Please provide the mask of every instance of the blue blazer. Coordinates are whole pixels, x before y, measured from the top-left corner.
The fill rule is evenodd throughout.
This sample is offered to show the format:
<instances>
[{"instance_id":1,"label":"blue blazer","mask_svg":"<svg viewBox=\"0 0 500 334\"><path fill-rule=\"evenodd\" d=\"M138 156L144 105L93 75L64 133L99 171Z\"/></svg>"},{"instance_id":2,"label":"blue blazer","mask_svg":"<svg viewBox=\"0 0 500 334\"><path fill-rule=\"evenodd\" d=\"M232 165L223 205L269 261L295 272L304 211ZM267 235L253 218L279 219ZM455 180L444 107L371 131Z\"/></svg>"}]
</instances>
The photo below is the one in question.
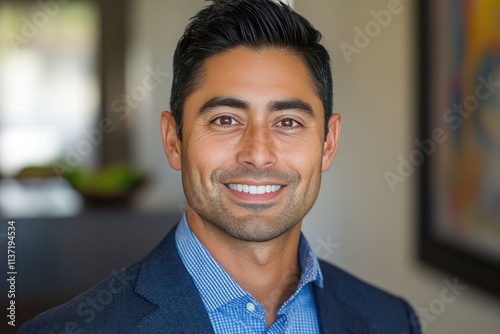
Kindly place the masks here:
<instances>
[{"instance_id":1,"label":"blue blazer","mask_svg":"<svg viewBox=\"0 0 500 334\"><path fill-rule=\"evenodd\" d=\"M145 333L149 334L162 333L184 333L195 334L214 333L207 313L192 279L183 264L175 246L175 227L153 251L141 261L128 267L68 302L39 315L22 326L18 333L54 334ZM313 285L321 331L328 334L339 333L407 334L421 333L416 316L410 306L404 300L400 299L367 284L326 262L320 261L324 282L324 289Z\"/></svg>"}]
</instances>

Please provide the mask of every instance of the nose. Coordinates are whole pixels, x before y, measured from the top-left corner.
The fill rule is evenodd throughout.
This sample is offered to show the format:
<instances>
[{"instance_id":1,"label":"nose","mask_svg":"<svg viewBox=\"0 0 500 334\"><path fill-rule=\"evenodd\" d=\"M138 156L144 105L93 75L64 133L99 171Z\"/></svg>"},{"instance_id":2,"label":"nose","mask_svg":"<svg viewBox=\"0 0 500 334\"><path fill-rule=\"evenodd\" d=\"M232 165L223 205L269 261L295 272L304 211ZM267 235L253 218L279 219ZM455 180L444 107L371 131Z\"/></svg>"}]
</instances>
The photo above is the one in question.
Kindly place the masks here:
<instances>
[{"instance_id":1,"label":"nose","mask_svg":"<svg viewBox=\"0 0 500 334\"><path fill-rule=\"evenodd\" d=\"M246 128L240 140L240 147L237 156L238 163L245 166L251 166L258 169L271 167L276 164L277 160L276 149L276 145L273 139L272 131L268 127L260 125L254 125Z\"/></svg>"}]
</instances>

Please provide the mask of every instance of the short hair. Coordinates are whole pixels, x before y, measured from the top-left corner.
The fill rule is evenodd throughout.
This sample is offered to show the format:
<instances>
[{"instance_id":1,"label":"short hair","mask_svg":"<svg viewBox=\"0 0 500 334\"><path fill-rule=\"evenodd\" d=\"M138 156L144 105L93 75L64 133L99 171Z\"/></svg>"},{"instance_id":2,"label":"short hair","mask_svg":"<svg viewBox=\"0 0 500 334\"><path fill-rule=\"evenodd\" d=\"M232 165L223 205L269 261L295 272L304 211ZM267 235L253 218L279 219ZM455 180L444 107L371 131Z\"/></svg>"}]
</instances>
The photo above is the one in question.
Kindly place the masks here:
<instances>
[{"instance_id":1,"label":"short hair","mask_svg":"<svg viewBox=\"0 0 500 334\"><path fill-rule=\"evenodd\" d=\"M272 0L209 0L211 3L192 18L178 44L174 54L173 65L173 79L170 102L171 111L177 126L177 136L182 140L183 107L186 99L196 89L202 78L204 64L211 57L225 53L239 46L244 46L254 50L259 50L265 47L273 47L282 48L301 57L309 71L313 81L315 90L322 102L324 108L325 122L325 138L328 131L328 122L333 110L333 87L329 53L320 43L322 36L305 18L295 12L286 4L280 1L276 2Z\"/></svg>"}]
</instances>

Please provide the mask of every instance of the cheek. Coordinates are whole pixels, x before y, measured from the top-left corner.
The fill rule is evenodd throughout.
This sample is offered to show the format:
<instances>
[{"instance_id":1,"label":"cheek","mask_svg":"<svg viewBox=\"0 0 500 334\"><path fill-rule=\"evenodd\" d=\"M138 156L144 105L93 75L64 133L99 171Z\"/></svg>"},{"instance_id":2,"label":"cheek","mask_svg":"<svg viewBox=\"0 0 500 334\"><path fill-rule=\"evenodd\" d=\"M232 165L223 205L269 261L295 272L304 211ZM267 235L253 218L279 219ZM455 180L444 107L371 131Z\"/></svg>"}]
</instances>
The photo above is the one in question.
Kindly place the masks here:
<instances>
[{"instance_id":1,"label":"cheek","mask_svg":"<svg viewBox=\"0 0 500 334\"><path fill-rule=\"evenodd\" d=\"M279 146L282 153L282 159L287 165L300 173L309 174L321 169L322 159L323 145L314 140L304 140L291 143Z\"/></svg>"},{"instance_id":2,"label":"cheek","mask_svg":"<svg viewBox=\"0 0 500 334\"><path fill-rule=\"evenodd\" d=\"M185 153L188 159L187 166L190 172L198 175L198 177L204 180L210 179L212 173L217 169L227 165L234 159L230 143L219 140L215 140L207 138L201 138L196 140L191 141L185 149Z\"/></svg>"},{"instance_id":3,"label":"cheek","mask_svg":"<svg viewBox=\"0 0 500 334\"><path fill-rule=\"evenodd\" d=\"M321 177L322 151L314 146L297 147L297 145L292 149L288 150L289 153L283 161L286 161L281 165L286 169L293 170L299 174L299 183L295 191L298 198L315 198L318 194Z\"/></svg>"}]
</instances>

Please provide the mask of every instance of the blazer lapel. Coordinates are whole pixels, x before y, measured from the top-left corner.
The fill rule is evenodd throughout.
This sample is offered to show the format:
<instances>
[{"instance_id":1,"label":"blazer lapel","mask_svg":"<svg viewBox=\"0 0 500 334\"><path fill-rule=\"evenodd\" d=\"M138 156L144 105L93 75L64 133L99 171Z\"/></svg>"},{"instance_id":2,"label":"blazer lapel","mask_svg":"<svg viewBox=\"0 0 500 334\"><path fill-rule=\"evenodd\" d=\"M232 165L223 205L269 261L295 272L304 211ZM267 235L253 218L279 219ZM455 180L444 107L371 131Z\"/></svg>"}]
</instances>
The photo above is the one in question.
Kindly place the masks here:
<instances>
[{"instance_id":1,"label":"blazer lapel","mask_svg":"<svg viewBox=\"0 0 500 334\"><path fill-rule=\"evenodd\" d=\"M135 288L135 292L156 306L154 310L143 317L136 326L135 333L145 333L149 334L162 333L185 333L214 334L210 320L195 285L180 258L175 245L175 233L176 227L174 227L163 240L141 263ZM368 333L366 323L362 316L354 309L350 307L337 297L336 292L337 288L332 281L325 281L325 288L313 286L321 332L325 334L337 334L352 333L359 334Z\"/></svg>"},{"instance_id":2,"label":"blazer lapel","mask_svg":"<svg viewBox=\"0 0 500 334\"><path fill-rule=\"evenodd\" d=\"M199 295L195 285L180 258L175 245L175 226L157 247L143 260L136 283L135 292L158 307L155 310L144 317L136 326L136 333L200 333L204 334L214 333L209 317Z\"/></svg>"},{"instance_id":3,"label":"blazer lapel","mask_svg":"<svg viewBox=\"0 0 500 334\"><path fill-rule=\"evenodd\" d=\"M359 334L368 333L366 322L358 312L341 301L336 295L336 287L330 282L324 282L325 284L324 288L321 288L316 285L313 285L321 333L328 334L337 334L352 333Z\"/></svg>"}]
</instances>

